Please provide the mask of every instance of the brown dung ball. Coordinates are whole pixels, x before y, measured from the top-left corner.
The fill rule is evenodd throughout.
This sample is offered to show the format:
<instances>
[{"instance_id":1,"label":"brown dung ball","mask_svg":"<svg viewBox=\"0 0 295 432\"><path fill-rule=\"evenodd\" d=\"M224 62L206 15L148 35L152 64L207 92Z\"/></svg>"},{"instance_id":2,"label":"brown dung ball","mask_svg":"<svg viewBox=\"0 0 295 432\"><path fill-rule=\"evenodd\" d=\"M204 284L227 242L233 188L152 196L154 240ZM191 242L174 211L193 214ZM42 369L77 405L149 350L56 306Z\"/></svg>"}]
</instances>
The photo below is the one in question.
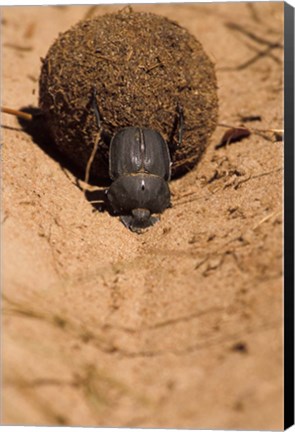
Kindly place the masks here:
<instances>
[{"instance_id":1,"label":"brown dung ball","mask_svg":"<svg viewBox=\"0 0 295 432\"><path fill-rule=\"evenodd\" d=\"M159 131L168 144L172 161L172 176L180 175L184 173L198 162L208 143L209 138L216 127L218 107L216 78L213 65L200 44L188 31L167 18L150 13L123 12L108 14L79 22L69 30L59 36L52 46L43 62L40 79L40 89L39 100L40 108L46 113L50 130L57 147L76 165L85 171L99 131L93 106L93 89L96 88L96 100L102 122L102 132L96 155L91 166L91 174L99 178L108 178L108 166L109 138L123 127L132 126L148 127ZM179 106L183 109L184 118L182 144L178 146L179 136Z\"/></svg>"}]
</instances>

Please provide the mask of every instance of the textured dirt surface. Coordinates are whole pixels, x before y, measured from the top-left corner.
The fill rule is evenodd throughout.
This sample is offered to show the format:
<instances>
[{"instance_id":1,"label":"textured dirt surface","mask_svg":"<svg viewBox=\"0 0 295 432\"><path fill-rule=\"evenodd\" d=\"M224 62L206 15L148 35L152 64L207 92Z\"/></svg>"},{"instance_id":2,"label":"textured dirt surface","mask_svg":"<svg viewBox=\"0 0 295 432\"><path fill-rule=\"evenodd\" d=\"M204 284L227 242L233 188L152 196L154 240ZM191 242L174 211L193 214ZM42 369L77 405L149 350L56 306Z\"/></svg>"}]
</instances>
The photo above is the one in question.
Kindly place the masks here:
<instances>
[{"instance_id":1,"label":"textured dirt surface","mask_svg":"<svg viewBox=\"0 0 295 432\"><path fill-rule=\"evenodd\" d=\"M171 184L173 207L163 214L160 222L142 235L131 234L115 217L95 211L77 186L73 172L46 145L23 130L16 118L2 114L1 125L3 170L2 251L3 312L2 317L2 424L67 425L258 429L278 429L283 427L282 339L282 142L271 133L253 134L243 140L216 149L226 129L218 127L202 160L196 168ZM140 5L133 9L154 12L175 20L195 35L216 64L220 105L220 122L236 126L241 125L241 117L260 116L261 120L243 124L252 128L281 130L283 118L282 107L283 3L226 4ZM12 7L2 9L2 104L14 108L37 105L40 61L58 34L87 15L116 11L121 7Z\"/></svg>"}]
</instances>

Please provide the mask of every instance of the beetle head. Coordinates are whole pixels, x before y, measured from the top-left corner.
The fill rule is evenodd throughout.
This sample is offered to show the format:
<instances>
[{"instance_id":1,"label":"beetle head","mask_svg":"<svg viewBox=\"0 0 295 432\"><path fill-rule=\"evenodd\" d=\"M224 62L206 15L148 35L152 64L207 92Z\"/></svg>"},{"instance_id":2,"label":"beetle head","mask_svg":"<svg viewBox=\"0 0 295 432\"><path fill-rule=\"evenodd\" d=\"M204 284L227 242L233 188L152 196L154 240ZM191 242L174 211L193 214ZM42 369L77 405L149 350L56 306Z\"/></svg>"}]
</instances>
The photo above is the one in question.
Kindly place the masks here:
<instances>
[{"instance_id":1,"label":"beetle head","mask_svg":"<svg viewBox=\"0 0 295 432\"><path fill-rule=\"evenodd\" d=\"M149 210L147 209L137 208L139 209L133 209L131 213L135 224L140 225L144 225L149 221L151 214Z\"/></svg>"},{"instance_id":2,"label":"beetle head","mask_svg":"<svg viewBox=\"0 0 295 432\"><path fill-rule=\"evenodd\" d=\"M132 210L131 215L125 215L120 217L121 220L126 227L132 231L137 233L141 233L142 230L151 226L155 224L159 219L158 217L151 216L151 212L147 209L137 208L139 209L136 209Z\"/></svg>"},{"instance_id":3,"label":"beetle head","mask_svg":"<svg viewBox=\"0 0 295 432\"><path fill-rule=\"evenodd\" d=\"M136 174L134 175L125 175L120 177L112 183L107 194L108 201L114 213L121 215L121 219L125 226L135 232L153 225L159 218L152 217L152 213L162 213L170 204L170 193L168 184L162 177L145 174Z\"/></svg>"}]
</instances>

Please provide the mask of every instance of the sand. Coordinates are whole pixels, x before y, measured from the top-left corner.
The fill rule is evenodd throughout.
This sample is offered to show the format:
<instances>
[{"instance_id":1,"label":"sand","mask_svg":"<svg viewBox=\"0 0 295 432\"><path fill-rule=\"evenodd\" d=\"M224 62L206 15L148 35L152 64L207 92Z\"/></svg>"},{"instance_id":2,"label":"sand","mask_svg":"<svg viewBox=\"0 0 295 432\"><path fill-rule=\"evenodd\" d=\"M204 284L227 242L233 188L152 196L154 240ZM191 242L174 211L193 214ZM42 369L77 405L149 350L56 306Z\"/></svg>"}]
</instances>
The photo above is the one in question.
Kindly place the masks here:
<instances>
[{"instance_id":1,"label":"sand","mask_svg":"<svg viewBox=\"0 0 295 432\"><path fill-rule=\"evenodd\" d=\"M75 175L56 154L25 131L15 117L3 114L1 119L2 155L2 294L2 361L3 369L2 425L63 425L191 428L278 429L283 427L282 279L282 202L283 144L279 135L254 133L240 141L217 148L226 129L218 126L201 163L183 177L171 182L173 206L163 214L159 223L141 235L130 232L114 216L96 211L77 186ZM216 65L220 106L219 123L262 129L283 129L283 3L262 3L155 5L136 5L133 10L150 11L175 20L195 35ZM57 36L83 17L119 10L122 6L62 6L56 7L2 7L2 104L14 108L37 106L41 60ZM260 120L244 123L240 117L260 116Z\"/></svg>"}]
</instances>

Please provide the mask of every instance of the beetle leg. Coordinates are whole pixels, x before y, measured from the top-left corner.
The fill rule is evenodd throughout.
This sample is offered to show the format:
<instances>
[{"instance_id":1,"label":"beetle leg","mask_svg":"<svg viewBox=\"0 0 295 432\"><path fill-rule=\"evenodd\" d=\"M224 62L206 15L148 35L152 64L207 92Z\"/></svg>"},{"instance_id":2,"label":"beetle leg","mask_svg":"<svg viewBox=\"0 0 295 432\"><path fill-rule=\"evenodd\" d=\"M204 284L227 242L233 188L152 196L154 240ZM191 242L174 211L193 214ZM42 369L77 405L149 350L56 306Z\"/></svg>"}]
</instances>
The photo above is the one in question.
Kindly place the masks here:
<instances>
[{"instance_id":1,"label":"beetle leg","mask_svg":"<svg viewBox=\"0 0 295 432\"><path fill-rule=\"evenodd\" d=\"M123 223L126 228L130 229L130 228L132 224L132 216L128 215L122 215L124 216L120 216L120 219L122 223Z\"/></svg>"}]
</instances>

